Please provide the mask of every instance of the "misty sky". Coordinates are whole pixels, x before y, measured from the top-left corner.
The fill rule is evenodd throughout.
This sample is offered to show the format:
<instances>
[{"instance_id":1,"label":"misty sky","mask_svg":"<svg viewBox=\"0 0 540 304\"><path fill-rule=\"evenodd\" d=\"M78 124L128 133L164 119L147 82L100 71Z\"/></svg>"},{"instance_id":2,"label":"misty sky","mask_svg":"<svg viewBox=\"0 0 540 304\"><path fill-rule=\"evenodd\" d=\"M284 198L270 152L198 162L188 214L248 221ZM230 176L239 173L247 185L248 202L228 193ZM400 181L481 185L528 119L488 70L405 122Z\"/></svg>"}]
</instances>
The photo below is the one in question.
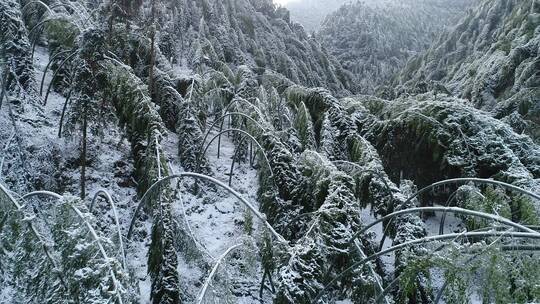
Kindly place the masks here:
<instances>
[{"instance_id":1,"label":"misty sky","mask_svg":"<svg viewBox=\"0 0 540 304\"><path fill-rule=\"evenodd\" d=\"M274 2L281 5L285 5L292 2L296 2L300 0L274 0Z\"/></svg>"}]
</instances>

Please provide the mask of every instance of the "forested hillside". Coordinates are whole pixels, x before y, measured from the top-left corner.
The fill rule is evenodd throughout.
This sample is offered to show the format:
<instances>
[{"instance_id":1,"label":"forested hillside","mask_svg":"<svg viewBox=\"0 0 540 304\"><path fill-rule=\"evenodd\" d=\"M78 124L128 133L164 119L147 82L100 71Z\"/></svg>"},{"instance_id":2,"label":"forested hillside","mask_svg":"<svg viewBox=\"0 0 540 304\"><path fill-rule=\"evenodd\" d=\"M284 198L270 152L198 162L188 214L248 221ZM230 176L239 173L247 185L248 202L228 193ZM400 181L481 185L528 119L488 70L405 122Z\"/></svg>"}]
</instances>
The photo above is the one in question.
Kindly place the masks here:
<instances>
[{"instance_id":1,"label":"forested hillside","mask_svg":"<svg viewBox=\"0 0 540 304\"><path fill-rule=\"evenodd\" d=\"M353 73L360 92L366 94L373 94L379 86L384 85L396 75L405 65L408 59L428 49L440 34L454 25L464 15L467 10L477 4L478 0L461 0L457 1L437 0L410 0L400 1L392 0L364 1L356 0L344 5L335 12L327 16L317 34L323 45L331 54L335 56L345 69Z\"/></svg>"},{"instance_id":2,"label":"forested hillside","mask_svg":"<svg viewBox=\"0 0 540 304\"><path fill-rule=\"evenodd\" d=\"M469 94L462 94L446 67L456 74L470 75L468 59L473 61L479 76L494 70L487 58L518 58L513 88L493 97L497 106L515 101L539 107L536 86L539 28L537 0L524 4L515 0L481 0L460 24L474 21L476 30L463 31L463 45L471 37L497 37L507 30L515 35L508 54L479 47L450 57L455 44L429 45L435 34L428 25L438 18L449 25L460 2L439 0L431 15L421 6L399 5L402 15L392 21L375 13L374 6L346 5L333 17L343 21L333 24L356 41L373 42L382 52L375 57L340 39L335 50L351 53L351 62L373 62L364 68L345 70L342 57L336 57L290 18L289 11L266 0L69 0L0 0L0 303L140 303L144 304L215 303L356 303L535 303L540 302L540 146L528 135L509 126L509 119L491 112ZM379 90L378 96L362 95L390 78L411 54L428 50L411 61L395 78L396 85ZM357 27L363 22L377 27L356 37L348 26ZM336 17L359 8L351 25ZM501 19L480 17L495 12L504 7ZM442 42L456 34L461 25L441 38ZM395 46L408 56L391 52ZM371 78L368 69L382 72ZM482 78L475 78L471 85L480 85ZM507 15L518 18L507 24Z\"/></svg>"},{"instance_id":3,"label":"forested hillside","mask_svg":"<svg viewBox=\"0 0 540 304\"><path fill-rule=\"evenodd\" d=\"M491 112L496 118L503 119L513 127L516 132L529 134L538 141L540 133L540 90L540 33L537 28L540 23L540 2L536 1L495 1L485 2L476 10L472 11L450 32L444 35L425 53L411 60L396 80L396 84L403 84L403 90L407 91L411 88L417 88L423 84L437 82L443 85L453 94L471 101L474 106Z\"/></svg>"}]
</instances>

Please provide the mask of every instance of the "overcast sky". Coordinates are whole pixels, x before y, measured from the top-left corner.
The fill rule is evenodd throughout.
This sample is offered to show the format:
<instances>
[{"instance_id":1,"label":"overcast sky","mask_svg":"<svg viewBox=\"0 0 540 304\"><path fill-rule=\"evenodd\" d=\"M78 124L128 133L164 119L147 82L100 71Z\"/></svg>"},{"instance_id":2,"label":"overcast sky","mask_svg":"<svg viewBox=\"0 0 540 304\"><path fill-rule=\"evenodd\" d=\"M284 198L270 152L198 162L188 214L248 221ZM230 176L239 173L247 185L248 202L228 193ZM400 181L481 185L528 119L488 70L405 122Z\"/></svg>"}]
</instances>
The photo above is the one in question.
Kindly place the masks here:
<instances>
[{"instance_id":1,"label":"overcast sky","mask_svg":"<svg viewBox=\"0 0 540 304\"><path fill-rule=\"evenodd\" d=\"M274 2L283 6L291 2L296 2L300 0L274 0Z\"/></svg>"}]
</instances>

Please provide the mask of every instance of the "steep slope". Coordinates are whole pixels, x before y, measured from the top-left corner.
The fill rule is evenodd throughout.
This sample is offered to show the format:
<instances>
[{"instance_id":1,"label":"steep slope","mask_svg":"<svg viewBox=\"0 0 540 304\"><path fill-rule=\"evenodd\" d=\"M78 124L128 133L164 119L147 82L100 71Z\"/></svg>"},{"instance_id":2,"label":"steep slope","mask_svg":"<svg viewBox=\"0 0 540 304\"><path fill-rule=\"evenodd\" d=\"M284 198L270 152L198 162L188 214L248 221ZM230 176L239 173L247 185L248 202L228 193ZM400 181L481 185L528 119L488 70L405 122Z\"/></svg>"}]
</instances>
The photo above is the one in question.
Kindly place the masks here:
<instances>
[{"instance_id":1,"label":"steep slope","mask_svg":"<svg viewBox=\"0 0 540 304\"><path fill-rule=\"evenodd\" d=\"M215 0L195 1L181 0L172 4L177 13L172 27L167 31L168 35L162 38L161 50L169 50L168 58L176 56L177 52L183 57L189 59L189 63L196 68L204 64L216 68L220 62L236 66L247 65L259 74L276 72L286 77L295 83L310 86L325 86L339 95L345 95L355 87L351 77L334 59L326 53L315 39L309 37L300 25L291 22L289 12L283 8L276 8L271 0L243 0L239 1L225 0ZM179 40L181 45L175 46L173 42Z\"/></svg>"},{"instance_id":2,"label":"steep slope","mask_svg":"<svg viewBox=\"0 0 540 304\"><path fill-rule=\"evenodd\" d=\"M540 2L536 0L532 1L506 0L491 0L482 2L478 9L470 12L454 30L444 35L425 53L411 60L400 74L395 83L404 86L397 91L422 91L423 84L439 82L457 96L470 100L475 107L491 111L496 118L505 118L519 132L526 132L538 141L540 137L540 131L538 127L540 123Z\"/></svg>"},{"instance_id":3,"label":"steep slope","mask_svg":"<svg viewBox=\"0 0 540 304\"><path fill-rule=\"evenodd\" d=\"M346 4L326 18L317 35L324 47L339 60L343 67L354 74L361 93L372 94L378 86L384 84L403 68L409 58L427 49L442 31L459 19L467 8L473 5L477 1L462 0L458 1L438 0L427 0L417 1L413 0L399 1L387 0L383 1L357 1Z\"/></svg>"},{"instance_id":4,"label":"steep slope","mask_svg":"<svg viewBox=\"0 0 540 304\"><path fill-rule=\"evenodd\" d=\"M349 92L339 78L328 77L339 68L301 28L286 21L286 13L265 0L181 1L28 2L43 8L24 15L24 1L9 0L11 38L0 37L2 45L20 44L24 52L2 55L25 73L11 73L12 85L5 92L0 114L0 270L0 303L230 303L306 304L311 303L433 303L441 295L447 303L462 303L476 296L486 303L538 302L540 274L539 246L540 195L534 193L540 183L540 148L527 137L512 131L506 124L457 98L432 92L388 100L367 96L338 97ZM438 208L442 215L431 217L432 209L417 209L437 203L464 208ZM41 19L46 25L29 40L27 31ZM443 223L446 214L460 213L456 226ZM490 180L449 180L434 184L442 178L481 177ZM22 88L22 78L14 75L29 75L28 89ZM297 84L306 81L328 86L332 89ZM40 42L32 60L30 41ZM455 227L467 228L467 232L443 233ZM415 185L431 187L419 195ZM41 77L45 80L43 92L37 88ZM285 54L291 61L278 62Z\"/></svg>"}]
</instances>

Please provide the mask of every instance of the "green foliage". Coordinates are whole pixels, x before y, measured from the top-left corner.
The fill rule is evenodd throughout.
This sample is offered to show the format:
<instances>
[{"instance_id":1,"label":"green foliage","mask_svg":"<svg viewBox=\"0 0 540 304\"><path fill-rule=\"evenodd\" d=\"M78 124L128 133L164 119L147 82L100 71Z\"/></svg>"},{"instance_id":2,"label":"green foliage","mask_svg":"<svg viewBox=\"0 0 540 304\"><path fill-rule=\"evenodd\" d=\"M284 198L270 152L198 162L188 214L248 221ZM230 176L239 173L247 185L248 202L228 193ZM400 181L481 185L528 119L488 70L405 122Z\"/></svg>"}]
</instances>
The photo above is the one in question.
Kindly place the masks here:
<instances>
[{"instance_id":1,"label":"green foliage","mask_svg":"<svg viewBox=\"0 0 540 304\"><path fill-rule=\"evenodd\" d=\"M496 48L502 51L507 55L509 54L512 48L511 42L509 40L503 39L504 40L500 41Z\"/></svg>"},{"instance_id":2,"label":"green foliage","mask_svg":"<svg viewBox=\"0 0 540 304\"><path fill-rule=\"evenodd\" d=\"M10 252L10 267L5 269L9 282L0 282L1 286L8 283L14 291L13 299L33 303L95 303L116 302L120 296L126 304L134 300L133 287L127 271L123 269L119 260L111 253L115 251L114 245L111 240L98 232L97 240L90 233L85 221L94 227L96 219L87 211L86 206L75 198L67 197L61 201L50 204L46 208L42 208L45 204L40 202L40 212L24 211L25 218L14 216L10 218L9 222L20 223L33 223L35 230L30 229L29 225L21 229L10 229L10 234L0 230L1 239L8 237L12 245L2 248ZM82 211L82 220L73 209L72 205ZM98 241L109 256L104 256L98 245ZM59 269L52 264L52 260L56 261ZM113 281L113 273L117 281Z\"/></svg>"},{"instance_id":3,"label":"green foliage","mask_svg":"<svg viewBox=\"0 0 540 304\"><path fill-rule=\"evenodd\" d=\"M50 50L63 49L70 49L74 47L79 34L80 34L78 29L73 23L63 19L53 19L55 20L48 21L45 25L45 32L47 36L49 42L49 46Z\"/></svg>"},{"instance_id":4,"label":"green foliage","mask_svg":"<svg viewBox=\"0 0 540 304\"><path fill-rule=\"evenodd\" d=\"M248 235L252 235L253 231L254 231L253 222L253 215L251 211L249 208L245 208L243 213L244 221L243 225L244 229L244 232Z\"/></svg>"},{"instance_id":5,"label":"green foliage","mask_svg":"<svg viewBox=\"0 0 540 304\"><path fill-rule=\"evenodd\" d=\"M538 211L536 209L532 199L527 196L522 195L513 198L512 205L513 209L513 218L519 219L519 222L526 225L531 225L533 226L540 225L540 219L538 215Z\"/></svg>"},{"instance_id":6,"label":"green foliage","mask_svg":"<svg viewBox=\"0 0 540 304\"><path fill-rule=\"evenodd\" d=\"M413 259L407 258L407 263L401 268L399 285L400 290L399 301L402 303L406 303L412 300L417 298L417 293L420 288L424 288L426 287L420 283L420 278L429 278L430 274L430 268L434 267L436 264L433 259L429 256L423 257L420 256ZM426 289L430 289L429 287Z\"/></svg>"}]
</instances>

